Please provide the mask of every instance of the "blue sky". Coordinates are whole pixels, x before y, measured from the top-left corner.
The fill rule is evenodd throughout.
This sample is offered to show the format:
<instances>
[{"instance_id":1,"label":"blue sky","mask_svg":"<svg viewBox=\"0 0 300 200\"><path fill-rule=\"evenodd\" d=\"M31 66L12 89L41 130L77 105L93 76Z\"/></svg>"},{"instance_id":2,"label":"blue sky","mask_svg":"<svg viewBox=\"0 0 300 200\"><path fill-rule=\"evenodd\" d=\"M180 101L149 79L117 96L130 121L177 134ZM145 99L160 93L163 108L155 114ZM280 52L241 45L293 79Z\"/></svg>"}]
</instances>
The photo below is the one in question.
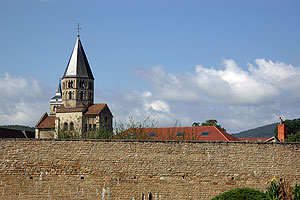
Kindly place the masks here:
<instances>
[{"instance_id":1,"label":"blue sky","mask_svg":"<svg viewBox=\"0 0 300 200\"><path fill-rule=\"evenodd\" d=\"M300 64L300 1L259 0L239 1L228 0L178 1L173 0L133 1L26 0L0 0L0 84L0 93L2 97L0 108L0 124L10 124L14 122L33 126L42 114L49 109L49 100L55 94L58 80L63 74L76 39L75 27L77 22L81 23L82 28L80 36L96 80L96 102L107 102L117 120L125 121L130 115L140 121L148 117L157 121L159 126L173 126L176 121L182 126L190 125L195 121L202 122L213 117L231 133L278 121L279 115L288 118L298 118L300 109L298 109L300 96L298 76Z\"/></svg>"}]
</instances>

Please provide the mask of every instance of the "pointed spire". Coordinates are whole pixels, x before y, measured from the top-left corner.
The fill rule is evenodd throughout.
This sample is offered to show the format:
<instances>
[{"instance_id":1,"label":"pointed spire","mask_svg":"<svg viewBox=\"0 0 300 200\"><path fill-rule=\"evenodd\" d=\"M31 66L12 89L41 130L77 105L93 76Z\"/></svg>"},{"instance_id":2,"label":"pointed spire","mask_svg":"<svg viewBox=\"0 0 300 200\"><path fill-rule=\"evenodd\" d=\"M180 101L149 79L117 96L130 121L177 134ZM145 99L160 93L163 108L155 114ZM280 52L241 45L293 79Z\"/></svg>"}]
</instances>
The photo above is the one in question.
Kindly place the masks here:
<instances>
[{"instance_id":1,"label":"pointed spire","mask_svg":"<svg viewBox=\"0 0 300 200\"><path fill-rule=\"evenodd\" d=\"M60 97L62 93L61 84L61 79L59 77L59 82L58 89L56 93L56 97L58 93L59 95L60 93Z\"/></svg>"},{"instance_id":2,"label":"pointed spire","mask_svg":"<svg viewBox=\"0 0 300 200\"><path fill-rule=\"evenodd\" d=\"M68 63L67 67L63 76L63 78L87 78L95 80L94 79L94 78L90 67L86 56L82 45L80 40L79 35L78 35L73 51Z\"/></svg>"},{"instance_id":3,"label":"pointed spire","mask_svg":"<svg viewBox=\"0 0 300 200\"><path fill-rule=\"evenodd\" d=\"M50 101L50 105L53 104L61 104L62 102L62 96L61 83L61 79L59 79L59 82L58 89L55 95Z\"/></svg>"}]
</instances>

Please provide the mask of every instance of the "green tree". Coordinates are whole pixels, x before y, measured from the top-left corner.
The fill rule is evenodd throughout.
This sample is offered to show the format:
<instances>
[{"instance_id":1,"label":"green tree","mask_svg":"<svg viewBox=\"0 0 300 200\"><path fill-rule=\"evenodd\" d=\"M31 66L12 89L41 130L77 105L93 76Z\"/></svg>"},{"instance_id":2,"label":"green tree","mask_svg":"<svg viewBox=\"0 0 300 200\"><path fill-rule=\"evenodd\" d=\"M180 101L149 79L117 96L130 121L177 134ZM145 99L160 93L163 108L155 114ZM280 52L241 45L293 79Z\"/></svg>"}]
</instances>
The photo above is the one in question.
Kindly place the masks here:
<instances>
[{"instance_id":1,"label":"green tree","mask_svg":"<svg viewBox=\"0 0 300 200\"><path fill-rule=\"evenodd\" d=\"M201 123L201 125L200 124L199 122L195 122L191 125L193 126L214 126L226 132L226 129L222 127L220 127L222 126L218 124L217 120L213 119L209 119L209 120L204 121L206 122Z\"/></svg>"},{"instance_id":2,"label":"green tree","mask_svg":"<svg viewBox=\"0 0 300 200\"><path fill-rule=\"evenodd\" d=\"M288 137L287 141L290 142L300 142L300 131L299 131L294 134L288 135Z\"/></svg>"}]
</instances>

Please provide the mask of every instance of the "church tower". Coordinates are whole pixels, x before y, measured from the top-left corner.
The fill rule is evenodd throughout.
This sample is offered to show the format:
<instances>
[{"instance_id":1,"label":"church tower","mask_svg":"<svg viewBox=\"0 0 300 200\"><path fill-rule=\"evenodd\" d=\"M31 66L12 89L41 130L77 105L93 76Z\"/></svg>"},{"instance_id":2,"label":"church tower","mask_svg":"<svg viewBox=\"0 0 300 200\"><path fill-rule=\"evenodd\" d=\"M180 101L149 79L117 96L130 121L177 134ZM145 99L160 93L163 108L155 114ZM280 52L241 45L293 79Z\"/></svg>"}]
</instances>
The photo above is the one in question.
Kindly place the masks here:
<instances>
[{"instance_id":1,"label":"church tower","mask_svg":"<svg viewBox=\"0 0 300 200\"><path fill-rule=\"evenodd\" d=\"M78 34L76 42L67 66L63 75L62 79L59 83L58 89L55 96L50 101L50 116L46 111L42 116L35 126L36 130L36 138L60 138L70 134L68 137L75 133L82 138L87 138L90 136L89 132L94 133L100 130L104 130L113 132L113 116L107 104L105 103L94 103L94 78L85 53L79 37L79 22L78 24ZM61 136L60 133L64 133Z\"/></svg>"},{"instance_id":2,"label":"church tower","mask_svg":"<svg viewBox=\"0 0 300 200\"><path fill-rule=\"evenodd\" d=\"M81 42L78 34L78 36L75 45L62 79L62 103L65 108L82 107L86 107L94 103L94 78Z\"/></svg>"}]
</instances>

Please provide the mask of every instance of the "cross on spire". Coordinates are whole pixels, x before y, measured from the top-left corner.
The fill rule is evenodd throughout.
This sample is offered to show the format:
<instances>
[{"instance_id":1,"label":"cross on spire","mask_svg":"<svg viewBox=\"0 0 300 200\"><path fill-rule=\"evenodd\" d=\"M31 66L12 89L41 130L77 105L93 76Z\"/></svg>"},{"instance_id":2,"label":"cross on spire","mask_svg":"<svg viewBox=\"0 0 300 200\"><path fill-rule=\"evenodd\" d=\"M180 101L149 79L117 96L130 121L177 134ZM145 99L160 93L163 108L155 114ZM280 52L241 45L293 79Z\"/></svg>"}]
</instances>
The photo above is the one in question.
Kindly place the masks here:
<instances>
[{"instance_id":1,"label":"cross on spire","mask_svg":"<svg viewBox=\"0 0 300 200\"><path fill-rule=\"evenodd\" d=\"M80 23L77 23L77 28L74 29L76 29L78 33L78 38L80 34L79 35L80 29L83 29L80 27Z\"/></svg>"}]
</instances>

